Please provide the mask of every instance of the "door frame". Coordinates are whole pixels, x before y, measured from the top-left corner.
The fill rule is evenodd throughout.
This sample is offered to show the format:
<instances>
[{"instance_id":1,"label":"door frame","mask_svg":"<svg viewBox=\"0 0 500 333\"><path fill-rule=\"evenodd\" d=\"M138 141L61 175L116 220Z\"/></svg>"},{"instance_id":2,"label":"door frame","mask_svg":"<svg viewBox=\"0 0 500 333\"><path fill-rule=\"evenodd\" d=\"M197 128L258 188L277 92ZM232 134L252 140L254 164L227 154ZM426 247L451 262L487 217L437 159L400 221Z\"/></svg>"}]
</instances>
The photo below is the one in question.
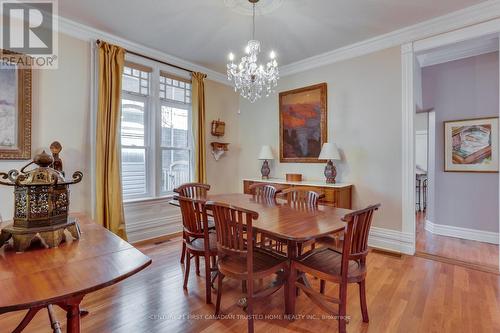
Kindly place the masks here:
<instances>
[{"instance_id":1,"label":"door frame","mask_svg":"<svg viewBox=\"0 0 500 333\"><path fill-rule=\"evenodd\" d=\"M401 47L402 85L402 187L402 232L411 235L411 254L415 254L416 234L415 199L415 147L414 114L416 113L415 92L414 88L416 75L415 71L420 69L417 62L417 55L425 53L436 48L450 45L456 43L478 38L490 36L495 36L500 39L500 18L488 21L427 38L404 44ZM499 215L500 213L500 198L499 200Z\"/></svg>"}]
</instances>

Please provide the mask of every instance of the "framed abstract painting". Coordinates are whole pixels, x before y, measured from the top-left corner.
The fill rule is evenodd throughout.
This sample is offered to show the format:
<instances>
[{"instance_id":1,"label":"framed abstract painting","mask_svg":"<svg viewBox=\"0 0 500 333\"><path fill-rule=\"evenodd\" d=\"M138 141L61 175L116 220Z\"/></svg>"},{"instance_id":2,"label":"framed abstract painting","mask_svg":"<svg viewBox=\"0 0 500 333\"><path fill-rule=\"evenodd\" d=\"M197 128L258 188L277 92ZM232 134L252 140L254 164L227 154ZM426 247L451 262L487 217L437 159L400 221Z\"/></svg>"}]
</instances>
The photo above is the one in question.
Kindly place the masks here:
<instances>
[{"instance_id":1,"label":"framed abstract painting","mask_svg":"<svg viewBox=\"0 0 500 333\"><path fill-rule=\"evenodd\" d=\"M285 163L320 163L325 162L318 159L321 149L323 143L327 142L327 83L323 83L280 93L279 98L280 145L280 162Z\"/></svg>"},{"instance_id":2,"label":"framed abstract painting","mask_svg":"<svg viewBox=\"0 0 500 333\"><path fill-rule=\"evenodd\" d=\"M445 163L444 170L447 172L499 172L499 143L498 120L497 116L490 118L484 118L444 122Z\"/></svg>"},{"instance_id":3,"label":"framed abstract painting","mask_svg":"<svg viewBox=\"0 0 500 333\"><path fill-rule=\"evenodd\" d=\"M19 68L16 62L0 62L0 159L22 160L31 158L31 88L32 82L31 69ZM3 50L1 54L9 54L9 59L16 59L25 56Z\"/></svg>"}]
</instances>

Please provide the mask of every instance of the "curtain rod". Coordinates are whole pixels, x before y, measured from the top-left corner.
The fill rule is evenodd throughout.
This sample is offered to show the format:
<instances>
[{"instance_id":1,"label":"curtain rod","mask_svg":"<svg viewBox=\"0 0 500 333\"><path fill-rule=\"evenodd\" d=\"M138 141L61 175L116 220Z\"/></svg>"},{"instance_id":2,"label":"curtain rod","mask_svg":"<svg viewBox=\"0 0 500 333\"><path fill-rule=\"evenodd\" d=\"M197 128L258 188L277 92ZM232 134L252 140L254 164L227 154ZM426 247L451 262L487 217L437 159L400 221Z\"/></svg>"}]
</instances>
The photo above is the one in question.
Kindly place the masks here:
<instances>
[{"instance_id":1,"label":"curtain rod","mask_svg":"<svg viewBox=\"0 0 500 333\"><path fill-rule=\"evenodd\" d=\"M168 66L176 68L190 73L194 73L194 71L190 70L180 66L173 64L160 60L132 51L125 49L126 52L140 57L160 63L164 64ZM96 42L96 43L98 46L101 42L102 41L98 39Z\"/></svg>"}]
</instances>

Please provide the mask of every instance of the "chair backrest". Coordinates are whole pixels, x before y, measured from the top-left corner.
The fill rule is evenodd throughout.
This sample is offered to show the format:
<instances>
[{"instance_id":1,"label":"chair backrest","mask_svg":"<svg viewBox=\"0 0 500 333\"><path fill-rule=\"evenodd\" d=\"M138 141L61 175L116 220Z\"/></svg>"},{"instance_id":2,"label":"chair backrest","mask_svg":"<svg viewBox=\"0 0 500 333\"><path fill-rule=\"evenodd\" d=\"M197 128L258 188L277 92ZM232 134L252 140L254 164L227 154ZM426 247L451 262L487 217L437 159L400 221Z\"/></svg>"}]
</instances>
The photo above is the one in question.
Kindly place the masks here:
<instances>
[{"instance_id":1,"label":"chair backrest","mask_svg":"<svg viewBox=\"0 0 500 333\"><path fill-rule=\"evenodd\" d=\"M324 197L324 194L313 189L309 188L296 187L292 187L284 190L279 194L284 197L287 201L289 205L313 207L317 205L320 198Z\"/></svg>"},{"instance_id":2,"label":"chair backrest","mask_svg":"<svg viewBox=\"0 0 500 333\"><path fill-rule=\"evenodd\" d=\"M218 202L208 201L205 205L205 209L212 211L215 223L217 243L218 252L223 255L232 256L247 257L247 264L250 268L249 273L252 269L252 264L248 262L253 260L253 238L252 221L258 218L258 213L253 211Z\"/></svg>"},{"instance_id":3,"label":"chair backrest","mask_svg":"<svg viewBox=\"0 0 500 333\"><path fill-rule=\"evenodd\" d=\"M364 209L355 211L344 216L342 220L347 223L344 233L343 253L342 262L342 273L347 274L349 260L354 260L359 261L364 264L368 253L368 237L374 212L380 207L380 203L375 205L372 205Z\"/></svg>"},{"instance_id":4,"label":"chair backrest","mask_svg":"<svg viewBox=\"0 0 500 333\"><path fill-rule=\"evenodd\" d=\"M203 201L198 200L182 196L177 196L176 198L179 202L181 210L184 234L184 236L188 241L192 238L199 238L206 237L208 240L208 221L207 214L204 208Z\"/></svg>"},{"instance_id":5,"label":"chair backrest","mask_svg":"<svg viewBox=\"0 0 500 333\"><path fill-rule=\"evenodd\" d=\"M251 185L250 185L249 189L255 196L265 198L275 198L277 194L281 191L274 186L270 184L262 183L256 183Z\"/></svg>"},{"instance_id":6,"label":"chair backrest","mask_svg":"<svg viewBox=\"0 0 500 333\"><path fill-rule=\"evenodd\" d=\"M191 198L202 198L206 196L208 191L210 190L210 185L201 183L187 183L182 185L181 185L173 190L176 194L177 193L181 196Z\"/></svg>"}]
</instances>

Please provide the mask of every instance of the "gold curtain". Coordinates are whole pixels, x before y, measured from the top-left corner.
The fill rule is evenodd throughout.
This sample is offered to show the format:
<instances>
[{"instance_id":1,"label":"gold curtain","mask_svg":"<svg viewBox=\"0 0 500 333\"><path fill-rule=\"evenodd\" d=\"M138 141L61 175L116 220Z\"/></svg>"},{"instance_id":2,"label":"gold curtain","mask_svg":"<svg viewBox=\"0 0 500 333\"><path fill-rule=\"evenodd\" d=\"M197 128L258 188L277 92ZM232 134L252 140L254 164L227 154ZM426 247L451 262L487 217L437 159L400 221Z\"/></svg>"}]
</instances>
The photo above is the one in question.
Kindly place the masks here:
<instances>
[{"instance_id":1,"label":"gold curtain","mask_svg":"<svg viewBox=\"0 0 500 333\"><path fill-rule=\"evenodd\" d=\"M205 132L205 101L204 80L207 76L206 74L195 72L192 75L192 88L193 130L195 142L195 174L196 182L205 183L207 182L206 173L206 155Z\"/></svg>"},{"instance_id":2,"label":"gold curtain","mask_svg":"<svg viewBox=\"0 0 500 333\"><path fill-rule=\"evenodd\" d=\"M117 46L100 41L98 45L98 64L99 68L98 77L98 90L97 132L96 139L96 221L126 241L126 232L125 228L120 167L121 158L120 145L120 130L121 112L120 107L121 85L121 79L125 61L125 50Z\"/></svg>"}]
</instances>

